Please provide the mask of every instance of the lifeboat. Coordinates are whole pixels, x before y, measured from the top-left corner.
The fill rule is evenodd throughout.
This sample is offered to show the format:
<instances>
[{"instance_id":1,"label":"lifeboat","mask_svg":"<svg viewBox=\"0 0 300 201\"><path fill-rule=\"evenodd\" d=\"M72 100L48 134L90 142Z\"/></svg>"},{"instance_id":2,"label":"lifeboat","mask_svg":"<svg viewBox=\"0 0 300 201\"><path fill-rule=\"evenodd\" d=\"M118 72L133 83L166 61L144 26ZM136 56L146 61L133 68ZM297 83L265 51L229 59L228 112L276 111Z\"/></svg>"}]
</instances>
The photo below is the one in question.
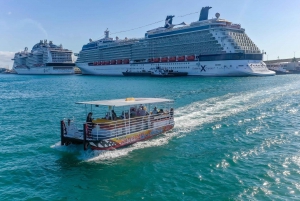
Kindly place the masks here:
<instances>
[{"instance_id":1,"label":"lifeboat","mask_svg":"<svg viewBox=\"0 0 300 201\"><path fill-rule=\"evenodd\" d=\"M97 64L97 62L93 62L93 65L96 66Z\"/></svg>"},{"instance_id":2,"label":"lifeboat","mask_svg":"<svg viewBox=\"0 0 300 201\"><path fill-rule=\"evenodd\" d=\"M97 65L101 65L101 61L99 61L98 60Z\"/></svg>"},{"instance_id":3,"label":"lifeboat","mask_svg":"<svg viewBox=\"0 0 300 201\"><path fill-rule=\"evenodd\" d=\"M160 62L160 58L154 58L153 61L156 62Z\"/></svg>"},{"instance_id":4,"label":"lifeboat","mask_svg":"<svg viewBox=\"0 0 300 201\"><path fill-rule=\"evenodd\" d=\"M111 64L113 65L116 64L116 60L111 60Z\"/></svg>"},{"instance_id":5,"label":"lifeboat","mask_svg":"<svg viewBox=\"0 0 300 201\"><path fill-rule=\"evenodd\" d=\"M110 65L110 61L105 61L105 65Z\"/></svg>"},{"instance_id":6,"label":"lifeboat","mask_svg":"<svg viewBox=\"0 0 300 201\"><path fill-rule=\"evenodd\" d=\"M176 61L176 57L170 57L169 60L169 62L175 62Z\"/></svg>"},{"instance_id":7,"label":"lifeboat","mask_svg":"<svg viewBox=\"0 0 300 201\"><path fill-rule=\"evenodd\" d=\"M195 59L195 55L189 55L191 56L187 56L187 60L190 61L194 61Z\"/></svg>"},{"instance_id":8,"label":"lifeboat","mask_svg":"<svg viewBox=\"0 0 300 201\"><path fill-rule=\"evenodd\" d=\"M180 56L176 59L179 61L185 61L185 56Z\"/></svg>"},{"instance_id":9,"label":"lifeboat","mask_svg":"<svg viewBox=\"0 0 300 201\"><path fill-rule=\"evenodd\" d=\"M125 64L129 64L129 59L124 59L123 62Z\"/></svg>"},{"instance_id":10,"label":"lifeboat","mask_svg":"<svg viewBox=\"0 0 300 201\"><path fill-rule=\"evenodd\" d=\"M105 62L103 61L101 61L101 65L105 65Z\"/></svg>"},{"instance_id":11,"label":"lifeboat","mask_svg":"<svg viewBox=\"0 0 300 201\"><path fill-rule=\"evenodd\" d=\"M153 62L153 58L149 58L151 59L148 59L148 62Z\"/></svg>"},{"instance_id":12,"label":"lifeboat","mask_svg":"<svg viewBox=\"0 0 300 201\"><path fill-rule=\"evenodd\" d=\"M122 64L122 60L117 60L117 64Z\"/></svg>"},{"instance_id":13,"label":"lifeboat","mask_svg":"<svg viewBox=\"0 0 300 201\"><path fill-rule=\"evenodd\" d=\"M161 62L168 62L168 57L163 57L162 59L161 57Z\"/></svg>"}]
</instances>

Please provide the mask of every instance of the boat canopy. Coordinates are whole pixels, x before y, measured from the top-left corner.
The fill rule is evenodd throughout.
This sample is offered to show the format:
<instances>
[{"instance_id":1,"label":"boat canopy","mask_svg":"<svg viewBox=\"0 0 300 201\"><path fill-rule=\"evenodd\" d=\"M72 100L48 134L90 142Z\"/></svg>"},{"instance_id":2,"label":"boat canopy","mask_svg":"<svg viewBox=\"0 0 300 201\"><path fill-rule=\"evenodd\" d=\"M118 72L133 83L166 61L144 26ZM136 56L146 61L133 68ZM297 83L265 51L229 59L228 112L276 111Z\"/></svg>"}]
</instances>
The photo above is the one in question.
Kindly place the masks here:
<instances>
[{"instance_id":1,"label":"boat canopy","mask_svg":"<svg viewBox=\"0 0 300 201\"><path fill-rule=\"evenodd\" d=\"M168 102L172 102L174 101L170 99L158 98L128 98L124 99L106 100L92 101L82 102L78 102L75 104L84 104L93 105L112 106L124 106L142 104L146 104L159 103Z\"/></svg>"}]
</instances>

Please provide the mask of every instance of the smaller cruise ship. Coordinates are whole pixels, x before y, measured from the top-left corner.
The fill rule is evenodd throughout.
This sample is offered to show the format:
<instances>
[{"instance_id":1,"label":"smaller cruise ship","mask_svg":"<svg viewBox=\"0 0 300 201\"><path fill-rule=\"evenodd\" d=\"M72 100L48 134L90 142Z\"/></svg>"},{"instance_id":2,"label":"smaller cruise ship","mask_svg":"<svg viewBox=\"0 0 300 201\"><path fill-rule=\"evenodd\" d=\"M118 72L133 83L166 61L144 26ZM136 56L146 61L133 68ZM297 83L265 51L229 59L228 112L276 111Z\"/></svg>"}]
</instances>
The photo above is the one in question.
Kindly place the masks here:
<instances>
[{"instance_id":1,"label":"smaller cruise ship","mask_svg":"<svg viewBox=\"0 0 300 201\"><path fill-rule=\"evenodd\" d=\"M31 51L28 51L28 49L26 46L24 50L25 51L17 52L12 60L14 60L13 69L19 74L30 74L61 75L65 74L67 75L76 73L74 72L75 63L72 60L72 50L64 49L62 45L56 45L52 43L52 41L47 42L47 40L40 40L40 42L34 45Z\"/></svg>"}]
</instances>

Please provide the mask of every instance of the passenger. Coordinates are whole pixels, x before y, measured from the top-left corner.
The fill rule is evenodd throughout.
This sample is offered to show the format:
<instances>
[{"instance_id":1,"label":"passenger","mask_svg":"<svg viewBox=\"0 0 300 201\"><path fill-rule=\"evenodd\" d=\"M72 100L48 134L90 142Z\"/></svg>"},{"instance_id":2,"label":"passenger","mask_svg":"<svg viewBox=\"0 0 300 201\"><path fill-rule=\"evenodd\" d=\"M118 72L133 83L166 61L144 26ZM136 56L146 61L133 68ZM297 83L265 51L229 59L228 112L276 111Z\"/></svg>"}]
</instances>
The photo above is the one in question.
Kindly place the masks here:
<instances>
[{"instance_id":1,"label":"passenger","mask_svg":"<svg viewBox=\"0 0 300 201\"><path fill-rule=\"evenodd\" d=\"M117 120L117 116L115 112L114 111L113 109L112 112L112 120Z\"/></svg>"},{"instance_id":2,"label":"passenger","mask_svg":"<svg viewBox=\"0 0 300 201\"><path fill-rule=\"evenodd\" d=\"M125 114L125 119L129 119L129 115L127 111Z\"/></svg>"},{"instance_id":3,"label":"passenger","mask_svg":"<svg viewBox=\"0 0 300 201\"><path fill-rule=\"evenodd\" d=\"M137 116L136 113L135 108L131 108L130 117L132 118L136 116Z\"/></svg>"},{"instance_id":4,"label":"passenger","mask_svg":"<svg viewBox=\"0 0 300 201\"><path fill-rule=\"evenodd\" d=\"M146 111L142 108L144 108L143 106L139 113L140 116L146 116Z\"/></svg>"},{"instance_id":5,"label":"passenger","mask_svg":"<svg viewBox=\"0 0 300 201\"><path fill-rule=\"evenodd\" d=\"M107 112L105 118L107 120L111 120L111 118L109 114L109 112Z\"/></svg>"},{"instance_id":6,"label":"passenger","mask_svg":"<svg viewBox=\"0 0 300 201\"><path fill-rule=\"evenodd\" d=\"M88 123L92 123L93 119L92 116L92 112L89 112L87 116L86 121Z\"/></svg>"},{"instance_id":7,"label":"passenger","mask_svg":"<svg viewBox=\"0 0 300 201\"><path fill-rule=\"evenodd\" d=\"M174 112L173 108L170 108L170 117L172 118L174 114Z\"/></svg>"},{"instance_id":8,"label":"passenger","mask_svg":"<svg viewBox=\"0 0 300 201\"><path fill-rule=\"evenodd\" d=\"M158 113L159 114L163 114L164 113L163 109L160 109Z\"/></svg>"},{"instance_id":9,"label":"passenger","mask_svg":"<svg viewBox=\"0 0 300 201\"><path fill-rule=\"evenodd\" d=\"M137 116L143 116L141 115L142 109L142 105L140 105L137 111Z\"/></svg>"},{"instance_id":10,"label":"passenger","mask_svg":"<svg viewBox=\"0 0 300 201\"><path fill-rule=\"evenodd\" d=\"M143 110L145 111L145 115L149 115L148 111L147 113L147 109L144 105Z\"/></svg>"},{"instance_id":11,"label":"passenger","mask_svg":"<svg viewBox=\"0 0 300 201\"><path fill-rule=\"evenodd\" d=\"M155 106L152 112L153 115L155 115L159 112L157 112L157 108Z\"/></svg>"},{"instance_id":12,"label":"passenger","mask_svg":"<svg viewBox=\"0 0 300 201\"><path fill-rule=\"evenodd\" d=\"M95 124L93 123L92 112L89 112L87 117L86 120L87 125L88 129L88 134L91 133L92 130Z\"/></svg>"},{"instance_id":13,"label":"passenger","mask_svg":"<svg viewBox=\"0 0 300 201\"><path fill-rule=\"evenodd\" d=\"M120 117L122 119L124 119L125 118L124 111L123 111Z\"/></svg>"}]
</instances>

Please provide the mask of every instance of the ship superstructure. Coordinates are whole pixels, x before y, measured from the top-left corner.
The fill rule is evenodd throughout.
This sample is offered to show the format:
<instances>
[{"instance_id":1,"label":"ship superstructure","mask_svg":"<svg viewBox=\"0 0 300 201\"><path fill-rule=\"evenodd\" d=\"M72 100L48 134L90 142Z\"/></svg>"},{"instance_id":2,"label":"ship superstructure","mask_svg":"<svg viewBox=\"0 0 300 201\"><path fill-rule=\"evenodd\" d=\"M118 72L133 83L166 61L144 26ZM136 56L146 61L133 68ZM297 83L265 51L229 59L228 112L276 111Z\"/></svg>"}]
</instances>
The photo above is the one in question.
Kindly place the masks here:
<instances>
[{"instance_id":1,"label":"ship superstructure","mask_svg":"<svg viewBox=\"0 0 300 201\"><path fill-rule=\"evenodd\" d=\"M74 74L74 70L75 64L72 60L72 50L64 49L61 44L60 46L53 44L52 41L47 42L47 40L40 40L40 42L34 45L31 51L29 52L27 47L22 51L15 53L14 59L13 69L19 74Z\"/></svg>"},{"instance_id":2,"label":"ship superstructure","mask_svg":"<svg viewBox=\"0 0 300 201\"><path fill-rule=\"evenodd\" d=\"M188 75L213 76L229 76L274 75L275 73L269 70L262 60L263 54L248 36L243 28L239 25L220 18L220 14L216 13L216 18L208 19L208 12L211 7L203 7L198 21L187 24L183 22L177 25L172 23L174 16L167 16L164 27L160 27L152 30L147 31L144 38L134 38L130 39L126 38L122 40L117 37L114 39L109 37L109 31L105 30L105 38L95 41L90 40L88 44L84 45L78 56L76 63L81 70L83 74L106 75L121 75L125 71L131 71L135 72L142 71L151 71L158 67L162 67L171 70L182 72L188 72Z\"/></svg>"}]
</instances>

